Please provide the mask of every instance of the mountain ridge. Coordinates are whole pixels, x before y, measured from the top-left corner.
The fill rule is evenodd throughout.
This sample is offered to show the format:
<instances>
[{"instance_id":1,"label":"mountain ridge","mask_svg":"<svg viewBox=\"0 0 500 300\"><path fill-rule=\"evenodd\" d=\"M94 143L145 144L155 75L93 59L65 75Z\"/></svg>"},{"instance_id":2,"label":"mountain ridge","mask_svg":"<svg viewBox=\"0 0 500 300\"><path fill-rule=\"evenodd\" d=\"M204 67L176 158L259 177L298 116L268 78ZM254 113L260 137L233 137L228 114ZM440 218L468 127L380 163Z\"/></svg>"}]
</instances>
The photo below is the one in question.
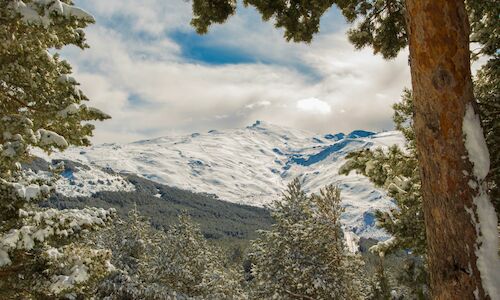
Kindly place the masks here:
<instances>
[{"instance_id":1,"label":"mountain ridge","mask_svg":"<svg viewBox=\"0 0 500 300\"><path fill-rule=\"evenodd\" d=\"M253 125L240 129L213 131L184 135L162 137L125 144L107 144L92 146L88 148L71 148L62 153L56 153L52 158L72 160L96 170L108 168L118 173L134 174L159 183L192 191L217 195L220 199L231 202L262 207L271 204L273 200L279 199L287 184L294 178L299 177L306 192L317 192L320 188L330 184L336 184L341 188L344 208L343 223L346 230L368 238L386 239L388 235L374 225L374 211L394 208L393 200L386 196L385 192L374 187L367 178L357 174L339 175L338 171L349 152L369 148L379 147L386 148L392 144L404 145L404 140L401 134L395 131L378 133L360 130L345 134L319 135L301 130L282 127L258 120ZM92 171L80 170L81 176ZM67 178L63 180L75 182L75 173L72 179ZM118 184L127 188L126 181ZM118 178L112 178L111 182L119 182Z\"/></svg>"}]
</instances>

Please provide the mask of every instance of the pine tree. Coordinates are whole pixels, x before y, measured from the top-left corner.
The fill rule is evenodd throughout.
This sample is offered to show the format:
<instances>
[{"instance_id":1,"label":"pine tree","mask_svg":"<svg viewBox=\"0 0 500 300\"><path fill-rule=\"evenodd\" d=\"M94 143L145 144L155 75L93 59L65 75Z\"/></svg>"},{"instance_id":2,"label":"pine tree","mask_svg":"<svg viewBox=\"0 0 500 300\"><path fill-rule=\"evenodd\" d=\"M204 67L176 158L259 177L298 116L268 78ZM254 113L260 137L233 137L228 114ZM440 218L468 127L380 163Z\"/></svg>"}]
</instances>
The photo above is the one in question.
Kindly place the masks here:
<instances>
[{"instance_id":1,"label":"pine tree","mask_svg":"<svg viewBox=\"0 0 500 300\"><path fill-rule=\"evenodd\" d=\"M188 216L183 214L179 216L178 223L174 225L166 232L153 228L148 220L144 217L135 208L128 213L128 217L115 223L113 227L101 232L96 238L96 243L103 248L110 249L113 254L111 262L116 269L100 283L95 294L99 297L112 300L131 299L159 300L164 299L246 299L242 288L243 274L240 274L227 264L221 250L209 244L202 234L198 226L194 224Z\"/></svg>"},{"instance_id":2,"label":"pine tree","mask_svg":"<svg viewBox=\"0 0 500 300\"><path fill-rule=\"evenodd\" d=\"M428 281L428 273L424 265L417 259L409 257L403 261L402 266L403 271L397 279L400 284L402 284L403 289L403 299L409 298L412 299L423 300L430 299L429 288L427 283Z\"/></svg>"},{"instance_id":3,"label":"pine tree","mask_svg":"<svg viewBox=\"0 0 500 300\"><path fill-rule=\"evenodd\" d=\"M93 284L108 272L110 252L92 248L86 236L89 231L105 226L114 215L114 211L92 208L77 210L58 210L37 207L37 202L46 199L52 190L52 183L57 177L49 173L38 173L21 169L21 163L30 160L30 148L37 147L49 153L54 150L63 150L70 145L88 145L93 126L81 122L108 119L107 115L96 109L87 106L83 103L88 98L77 88L78 84L71 75L71 66L54 52L66 45L74 45L82 49L87 47L83 30L94 18L68 1L50 0L12 1L0 0L0 233L0 299L22 298L27 299L68 294L78 295L88 292Z\"/></svg>"},{"instance_id":4,"label":"pine tree","mask_svg":"<svg viewBox=\"0 0 500 300\"><path fill-rule=\"evenodd\" d=\"M366 149L359 152L348 153L346 162L339 170L339 174L349 174L353 169L368 177L376 186L383 187L396 202L397 207L388 212L376 211L377 225L389 232L394 238L391 242L378 245L381 251L388 252L399 250L411 249L415 254L426 256L426 236L422 205L421 183L415 144L415 139L413 127L413 104L411 91L405 90L402 96L402 101L393 106L394 112L393 118L396 129L402 132L406 140L406 150L401 149L397 146L391 146L386 152L379 148L374 150Z\"/></svg>"},{"instance_id":5,"label":"pine tree","mask_svg":"<svg viewBox=\"0 0 500 300\"><path fill-rule=\"evenodd\" d=\"M252 296L256 299L361 299L363 295L361 271L362 263L359 256L348 251L344 243L340 220L342 209L340 205L340 192L338 188L329 185L319 193L308 196L302 191L299 181L295 179L289 186L281 201L276 201L273 206L272 216L276 223L272 227L271 231L264 231L260 232L261 237L252 243L250 258L253 264L252 269L254 287Z\"/></svg>"},{"instance_id":6,"label":"pine tree","mask_svg":"<svg viewBox=\"0 0 500 300\"><path fill-rule=\"evenodd\" d=\"M159 257L163 255L162 247L166 247L165 235L160 231L152 228L150 222L140 214L136 207L128 213L127 218L117 220L112 227L102 231L96 237L96 242L100 247L112 250L112 257L111 262L115 268L106 278L102 280L97 289L96 294L99 298L103 298L111 300L132 299L157 300L164 299L175 299L178 295L171 289L165 286L156 283L157 274L152 271L155 260Z\"/></svg>"},{"instance_id":7,"label":"pine tree","mask_svg":"<svg viewBox=\"0 0 500 300\"><path fill-rule=\"evenodd\" d=\"M487 191L485 179L490 167L488 150L481 125L477 103L474 98L470 63L469 38L470 30L465 4L461 1L425 1L407 0L409 42L413 97L415 110L414 125L422 186L422 201L426 231L427 259L432 296L436 299L462 298L467 299L488 299L498 294L500 260L497 253L499 245L497 226L497 216ZM469 249L479 249L474 252Z\"/></svg>"},{"instance_id":8,"label":"pine tree","mask_svg":"<svg viewBox=\"0 0 500 300\"><path fill-rule=\"evenodd\" d=\"M396 146L391 146L387 152L380 149L371 150L367 149L361 151L348 154L346 163L340 168L339 174L347 174L354 170L368 177L376 186L383 187L391 197L396 200L397 208L387 212L377 212L377 224L397 239L391 245L391 249L412 249L414 253L422 255L426 254L425 228L423 214L420 176L418 170L418 159L415 146L415 133L413 127L414 108L411 91L406 88L402 95L401 101L393 106L394 112L393 119L396 129L402 132L406 142L404 150ZM496 117L500 112L500 97L495 96L499 94L498 87L498 78L494 72L498 72L498 59L494 58L481 68L475 81L475 91L481 110L481 116L486 134L488 146L492 154L500 153L500 147L498 141L500 134L500 123ZM493 154L492 159L492 165L488 178L488 184L495 207L500 208L500 202L498 185L500 174L500 160ZM500 213L498 208L496 214Z\"/></svg>"},{"instance_id":9,"label":"pine tree","mask_svg":"<svg viewBox=\"0 0 500 300\"><path fill-rule=\"evenodd\" d=\"M156 278L154 282L165 286L178 293L190 297L205 299L245 299L241 284L243 275L230 268L224 260L221 250L209 244L202 234L199 227L193 223L187 215L181 213L178 224L174 225L168 230L159 255L155 257L152 266L152 272Z\"/></svg>"},{"instance_id":10,"label":"pine tree","mask_svg":"<svg viewBox=\"0 0 500 300\"><path fill-rule=\"evenodd\" d=\"M283 28L286 40L310 42L319 29L321 16L335 4L350 23L357 23L349 33L349 38L357 48L369 46L386 58L395 57L399 51L408 45L410 52L410 63L415 111L415 136L422 187L422 202L426 232L427 251L432 292L437 299L445 299L461 297L487 299L489 295L497 294L498 277L495 270L500 269L500 260L497 254L499 239L496 230L497 217L488 194L485 181L489 166L489 155L478 115L477 103L474 98L470 67L469 36L483 46L476 52L496 56L499 48L498 4L487 0L479 1L417 0L374 1L334 0L291 1L245 0L243 4L255 6L265 20L273 20L276 27ZM236 0L193 0L193 24L199 33L205 33L212 23L222 23L236 11ZM478 248L476 252L469 251Z\"/></svg>"},{"instance_id":11,"label":"pine tree","mask_svg":"<svg viewBox=\"0 0 500 300\"><path fill-rule=\"evenodd\" d=\"M386 300L391 299L391 290L387 276L385 270L383 261L383 257L380 257L375 273L372 278L371 283L371 289L369 297L366 299L373 300Z\"/></svg>"},{"instance_id":12,"label":"pine tree","mask_svg":"<svg viewBox=\"0 0 500 300\"><path fill-rule=\"evenodd\" d=\"M113 250L113 257L112 261L114 266L129 275L129 276L143 278L150 275L150 266L154 256L160 255L160 244L164 238L161 232L154 230L147 219L140 214L136 206L128 213L128 217L124 220L118 220L114 226L107 233L104 237L106 244L104 248L109 248Z\"/></svg>"}]
</instances>

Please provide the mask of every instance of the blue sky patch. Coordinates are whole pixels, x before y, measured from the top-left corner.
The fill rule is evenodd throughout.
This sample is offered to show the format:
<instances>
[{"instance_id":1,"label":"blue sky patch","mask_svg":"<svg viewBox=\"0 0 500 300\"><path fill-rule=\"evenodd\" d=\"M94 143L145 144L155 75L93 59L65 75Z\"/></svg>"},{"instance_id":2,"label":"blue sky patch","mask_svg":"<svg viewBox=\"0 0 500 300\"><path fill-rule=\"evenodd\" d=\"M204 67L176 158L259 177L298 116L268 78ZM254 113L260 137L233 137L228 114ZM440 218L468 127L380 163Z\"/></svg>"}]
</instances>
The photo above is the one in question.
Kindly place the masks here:
<instances>
[{"instance_id":1,"label":"blue sky patch","mask_svg":"<svg viewBox=\"0 0 500 300\"><path fill-rule=\"evenodd\" d=\"M265 58L261 56L257 56L249 52L236 48L216 44L213 41L210 33L207 35L200 35L193 31L186 32L178 30L168 35L173 41L181 47L181 54L182 58L189 62L209 65L246 64L256 64L276 65L292 69L308 77L311 82L320 80L321 76L314 68L299 61L294 63L279 61L275 61L269 58Z\"/></svg>"},{"instance_id":2,"label":"blue sky patch","mask_svg":"<svg viewBox=\"0 0 500 300\"><path fill-rule=\"evenodd\" d=\"M210 36L202 36L193 31L188 32L176 31L169 35L172 40L181 46L183 57L189 60L205 63L211 65L236 64L247 63L253 63L257 62L256 58L250 54L227 47L215 45L210 42Z\"/></svg>"}]
</instances>

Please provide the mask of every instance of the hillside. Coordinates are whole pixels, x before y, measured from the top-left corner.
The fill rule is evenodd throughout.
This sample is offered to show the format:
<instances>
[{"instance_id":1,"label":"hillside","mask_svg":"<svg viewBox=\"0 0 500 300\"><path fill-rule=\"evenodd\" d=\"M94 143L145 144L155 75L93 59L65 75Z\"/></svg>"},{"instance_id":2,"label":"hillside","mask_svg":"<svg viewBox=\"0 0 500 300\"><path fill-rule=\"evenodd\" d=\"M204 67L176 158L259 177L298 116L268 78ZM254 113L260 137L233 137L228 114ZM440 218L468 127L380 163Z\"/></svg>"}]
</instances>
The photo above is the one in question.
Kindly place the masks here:
<instances>
[{"instance_id":1,"label":"hillside","mask_svg":"<svg viewBox=\"0 0 500 300\"><path fill-rule=\"evenodd\" d=\"M195 133L188 135L163 137L126 144L109 144L97 145L87 148L73 148L63 153L54 154L51 158L70 160L79 164L76 168L66 170L58 186L60 193L69 196L89 196L98 191L134 191L134 186L122 176L135 175L158 183L191 191L214 195L218 198L229 202L262 207L279 198L287 183L297 176L301 179L307 192L315 192L327 184L338 184L341 188L345 212L342 220L346 231L350 231L361 237L381 239L387 238L387 234L375 227L374 212L378 209L388 209L394 205L384 192L375 188L365 177L355 174L344 176L338 174L338 170L345 160L345 155L351 151L375 147L387 147L393 144L403 144L403 139L399 132L387 132L376 134L360 130L347 134L329 134L320 136L308 132L281 127L258 121L254 124L242 129L218 131L211 130L206 133ZM158 191L150 190L151 196L157 195Z\"/></svg>"},{"instance_id":2,"label":"hillside","mask_svg":"<svg viewBox=\"0 0 500 300\"><path fill-rule=\"evenodd\" d=\"M268 210L257 207L236 204L216 199L209 195L191 192L159 184L130 174L124 178L135 186L135 190L130 192L120 191L104 191L98 192L88 197L81 196L75 197L66 197L58 193L50 198L48 205L60 208L79 208L87 206L93 206L107 208L114 207L120 216L124 217L136 204L139 211L150 219L153 226L157 228L165 228L177 222L177 216L182 213L186 213L192 217L193 221L199 224L205 237L209 239L233 239L248 240L256 237L256 230L268 228L272 222Z\"/></svg>"},{"instance_id":3,"label":"hillside","mask_svg":"<svg viewBox=\"0 0 500 300\"><path fill-rule=\"evenodd\" d=\"M115 208L120 217L126 218L128 212L136 207L142 215L146 216L155 228L165 228L177 222L177 216L182 213L190 215L194 222L199 223L205 238L213 240L248 240L256 238L256 229L266 229L271 225L272 221L268 210L260 207L236 204L218 199L212 195L201 193L194 193L189 191L163 185L135 175L119 175L110 170L92 170L101 177L94 180L88 176L84 176L87 186L86 190L77 191L84 185L73 181L66 187L59 185L57 193L53 194L47 202L42 202L41 206L61 208L82 208L87 206L107 208ZM66 160L63 175L67 177L71 174L80 174L79 170L91 171L89 167L81 164ZM48 171L48 163L41 159L35 159L32 163L24 166L33 170L42 171ZM89 191L95 186L93 193Z\"/></svg>"}]
</instances>

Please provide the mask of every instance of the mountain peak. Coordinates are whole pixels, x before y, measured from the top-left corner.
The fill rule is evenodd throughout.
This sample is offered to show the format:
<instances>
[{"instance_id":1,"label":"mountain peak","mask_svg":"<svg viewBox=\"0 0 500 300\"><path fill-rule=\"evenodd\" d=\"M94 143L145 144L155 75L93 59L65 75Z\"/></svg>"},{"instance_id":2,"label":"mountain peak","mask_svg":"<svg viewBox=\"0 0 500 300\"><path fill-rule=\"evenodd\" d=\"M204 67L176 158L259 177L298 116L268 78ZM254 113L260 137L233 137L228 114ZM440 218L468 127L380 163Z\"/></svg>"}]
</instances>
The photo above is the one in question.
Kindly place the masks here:
<instances>
[{"instance_id":1,"label":"mountain peak","mask_svg":"<svg viewBox=\"0 0 500 300\"><path fill-rule=\"evenodd\" d=\"M264 129L268 127L272 124L270 124L266 122L260 120L256 120L252 125L246 127L249 129L253 129L257 128Z\"/></svg>"},{"instance_id":2,"label":"mountain peak","mask_svg":"<svg viewBox=\"0 0 500 300\"><path fill-rule=\"evenodd\" d=\"M110 187L107 182L99 183L99 178L106 178L98 168L112 169L116 173L130 173L160 183L197 192L216 194L220 199L248 205L264 206L279 198L289 181L297 177L302 180L304 188L307 192L317 192L320 188L332 184L339 185L342 189L342 200L346 208L346 213L342 220L346 229L364 237L382 238L387 235L373 225L370 218L366 219L365 214L392 207L392 200L374 188L367 179L355 174L347 175L339 175L339 170L345 161L347 153L373 147L387 147L393 144L403 145L404 139L400 133L390 132L373 136L371 132L359 130L349 133L350 138L341 134L319 135L258 120L244 129L226 130L209 133L172 135L150 140L122 145L104 145L87 148L83 151L79 148L72 148L52 158L70 160L89 166L93 170L86 172L82 167L79 173L68 173L63 179L66 185L78 191L80 183L95 191L95 182L105 190L114 187L127 189L127 182L109 177ZM92 175L97 178L90 183L88 178ZM70 180L79 184L69 185Z\"/></svg>"}]
</instances>

